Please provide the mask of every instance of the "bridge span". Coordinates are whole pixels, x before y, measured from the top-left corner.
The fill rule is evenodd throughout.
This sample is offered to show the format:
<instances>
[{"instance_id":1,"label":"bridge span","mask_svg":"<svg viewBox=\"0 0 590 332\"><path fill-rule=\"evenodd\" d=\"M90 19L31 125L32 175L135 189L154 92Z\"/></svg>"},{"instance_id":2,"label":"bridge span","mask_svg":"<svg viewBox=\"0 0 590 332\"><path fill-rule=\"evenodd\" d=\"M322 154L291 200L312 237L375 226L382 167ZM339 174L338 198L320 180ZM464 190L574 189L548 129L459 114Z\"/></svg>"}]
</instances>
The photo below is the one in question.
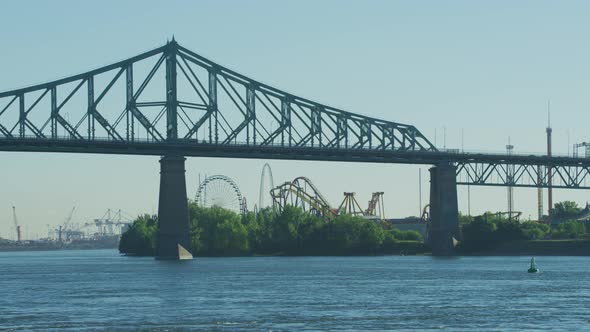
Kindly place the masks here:
<instances>
[{"instance_id":1,"label":"bridge span","mask_svg":"<svg viewBox=\"0 0 590 332\"><path fill-rule=\"evenodd\" d=\"M430 239L434 255L452 255L453 238L459 238L457 196L456 184L493 186L542 187L577 189L590 189L590 158L551 157L539 155L468 153L438 149L414 126L374 118L338 109L297 96L252 79L209 60L183 47L173 40L164 46L98 69L51 82L0 93L0 151L94 153L162 156L157 257L177 259L191 255L184 249L189 247L184 157L217 157L412 164L431 165L430 213L432 222Z\"/></svg>"}]
</instances>

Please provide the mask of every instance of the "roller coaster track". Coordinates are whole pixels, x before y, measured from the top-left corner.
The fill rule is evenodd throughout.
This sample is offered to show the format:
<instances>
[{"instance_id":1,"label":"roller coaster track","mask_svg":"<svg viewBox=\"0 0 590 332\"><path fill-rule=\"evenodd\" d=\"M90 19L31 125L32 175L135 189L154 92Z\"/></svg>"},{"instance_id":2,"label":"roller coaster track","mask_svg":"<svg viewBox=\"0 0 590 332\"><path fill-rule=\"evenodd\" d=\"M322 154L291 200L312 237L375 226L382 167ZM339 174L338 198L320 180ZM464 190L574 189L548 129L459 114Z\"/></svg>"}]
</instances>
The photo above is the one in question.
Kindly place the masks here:
<instances>
[{"instance_id":1,"label":"roller coaster track","mask_svg":"<svg viewBox=\"0 0 590 332\"><path fill-rule=\"evenodd\" d=\"M286 182L272 189L270 193L273 200L273 205L279 212L283 210L286 205L291 205L300 207L305 211L321 217L327 221L334 219L337 214L330 206L327 201L310 179L303 177L299 177L290 182Z\"/></svg>"},{"instance_id":2,"label":"roller coaster track","mask_svg":"<svg viewBox=\"0 0 590 332\"><path fill-rule=\"evenodd\" d=\"M379 218L384 219L383 200L383 192L377 192L373 194L367 209L363 210L355 198L355 193L345 192L343 200L337 209L332 208L325 197L321 193L312 181L306 177L297 177L293 181L284 183L272 189L270 193L273 200L273 206L277 212L281 212L286 205L290 205L300 207L305 211L321 217L327 221L331 221L337 216L343 214L348 214L367 217L377 216L375 212L376 208L379 207Z\"/></svg>"}]
</instances>

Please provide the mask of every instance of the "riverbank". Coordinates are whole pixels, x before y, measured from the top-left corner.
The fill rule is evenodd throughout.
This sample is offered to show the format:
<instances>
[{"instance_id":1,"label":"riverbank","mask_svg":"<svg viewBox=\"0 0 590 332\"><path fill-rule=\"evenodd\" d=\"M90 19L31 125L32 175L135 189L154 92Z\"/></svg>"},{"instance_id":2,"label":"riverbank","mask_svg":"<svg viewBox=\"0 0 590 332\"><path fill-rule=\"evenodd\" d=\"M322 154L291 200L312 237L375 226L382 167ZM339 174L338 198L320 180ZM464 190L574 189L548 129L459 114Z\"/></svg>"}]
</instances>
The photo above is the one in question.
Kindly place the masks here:
<instances>
[{"instance_id":1,"label":"riverbank","mask_svg":"<svg viewBox=\"0 0 590 332\"><path fill-rule=\"evenodd\" d=\"M400 255L405 256L418 256L431 255L430 247L421 241L397 241L389 244L386 249L378 252L370 253L340 252L335 251L315 252L302 250L294 254L283 252L279 252L260 254L256 253L236 255L195 255L195 257L206 257L210 258L227 257L319 257L346 257L365 256L369 257L374 256L396 256ZM121 253L122 255L132 257L153 257L153 255L140 255L132 253Z\"/></svg>"},{"instance_id":2,"label":"riverbank","mask_svg":"<svg viewBox=\"0 0 590 332\"><path fill-rule=\"evenodd\" d=\"M515 241L502 243L491 249L483 251L471 252L464 251L458 248L455 256L590 256L590 240L531 240L529 241ZM420 241L397 241L388 245L386 250L369 254L360 254L352 252L347 253L327 252L322 252L314 253L309 251L304 254L291 254L280 252L265 254L223 255L200 255L195 257L266 257L289 256L306 256L310 257L317 256L395 256L399 255L406 256L428 256L432 254L429 246ZM151 255L138 255L127 253L126 256L153 256Z\"/></svg>"},{"instance_id":3,"label":"riverbank","mask_svg":"<svg viewBox=\"0 0 590 332\"><path fill-rule=\"evenodd\" d=\"M119 238L115 236L111 237L107 237L100 239L92 239L76 240L66 243L62 243L55 241L28 241L21 243L19 243L12 241L0 244L0 252L9 251L43 251L66 250L82 250L105 249L116 249L118 246Z\"/></svg>"},{"instance_id":4,"label":"riverbank","mask_svg":"<svg viewBox=\"0 0 590 332\"><path fill-rule=\"evenodd\" d=\"M473 256L590 256L590 240L529 240L527 241L514 241L501 243L489 250L474 252L466 252L460 251L460 255Z\"/></svg>"}]
</instances>

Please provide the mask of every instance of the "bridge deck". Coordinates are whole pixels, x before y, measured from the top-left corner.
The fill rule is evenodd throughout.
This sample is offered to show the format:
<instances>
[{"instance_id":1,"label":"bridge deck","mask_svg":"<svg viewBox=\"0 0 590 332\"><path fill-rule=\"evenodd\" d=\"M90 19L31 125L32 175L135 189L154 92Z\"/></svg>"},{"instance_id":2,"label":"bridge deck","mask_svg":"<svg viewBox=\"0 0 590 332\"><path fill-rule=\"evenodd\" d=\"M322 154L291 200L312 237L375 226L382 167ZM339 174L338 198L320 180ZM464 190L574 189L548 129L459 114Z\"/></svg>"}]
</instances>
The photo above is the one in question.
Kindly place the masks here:
<instances>
[{"instance_id":1,"label":"bridge deck","mask_svg":"<svg viewBox=\"0 0 590 332\"><path fill-rule=\"evenodd\" d=\"M151 155L158 156L170 154L177 154L193 157L205 157L321 161L435 165L442 163L451 163L457 165L457 184L496 186L539 187L548 187L547 174L550 167L553 177L552 188L590 189L590 158L554 157L539 155L510 155L475 153L463 153L439 151L413 151L341 148L304 146L300 147L271 144L265 146L249 144L213 144L194 141L178 140L155 142L146 140L130 142L96 138L91 141L72 139L52 139L21 138L17 139L0 139L0 151L83 153L137 155Z\"/></svg>"},{"instance_id":2,"label":"bridge deck","mask_svg":"<svg viewBox=\"0 0 590 332\"><path fill-rule=\"evenodd\" d=\"M432 165L445 162L456 163L490 163L519 164L563 166L576 167L590 167L590 158L569 157L561 156L531 155L460 152L396 150L385 150L366 148L324 147L312 146L291 146L279 144L258 145L243 143L228 143L220 144L183 140L172 140L161 142L155 142L151 140L119 141L106 138L94 138L90 141L73 139L40 139L32 137L14 139L0 138L0 151L31 152L51 152L140 155L154 155L158 156L174 153L195 157L207 157L304 160L385 163Z\"/></svg>"}]
</instances>

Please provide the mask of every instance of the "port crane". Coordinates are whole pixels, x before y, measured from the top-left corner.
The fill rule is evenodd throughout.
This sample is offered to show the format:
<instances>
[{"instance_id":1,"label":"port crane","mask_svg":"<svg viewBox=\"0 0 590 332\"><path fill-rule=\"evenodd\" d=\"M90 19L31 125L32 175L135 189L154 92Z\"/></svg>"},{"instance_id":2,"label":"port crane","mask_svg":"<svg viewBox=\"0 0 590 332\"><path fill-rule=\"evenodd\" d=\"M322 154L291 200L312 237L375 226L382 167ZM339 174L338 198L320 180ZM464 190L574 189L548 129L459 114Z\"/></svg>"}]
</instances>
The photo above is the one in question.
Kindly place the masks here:
<instances>
[{"instance_id":1,"label":"port crane","mask_svg":"<svg viewBox=\"0 0 590 332\"><path fill-rule=\"evenodd\" d=\"M65 232L65 240L68 241L73 240L71 239L77 235L73 234L76 233L72 227L71 222L74 213L76 208L76 206L74 206L70 211L66 218L64 222L63 230L60 231L59 238L60 243L63 239L62 231L63 232Z\"/></svg>"},{"instance_id":2,"label":"port crane","mask_svg":"<svg viewBox=\"0 0 590 332\"><path fill-rule=\"evenodd\" d=\"M71 220L72 220L74 212L76 208L75 206L74 206L66 217L64 222L63 225L59 225L59 227L55 229L55 233L57 234L57 238L58 242L63 242L65 236L65 240L69 240L71 230L69 229Z\"/></svg>"},{"instance_id":3,"label":"port crane","mask_svg":"<svg viewBox=\"0 0 590 332\"><path fill-rule=\"evenodd\" d=\"M15 206L12 207L13 213L13 220L16 232L17 238L17 242L21 242L21 228L19 224L18 226L18 220L17 218Z\"/></svg>"},{"instance_id":4,"label":"port crane","mask_svg":"<svg viewBox=\"0 0 590 332\"><path fill-rule=\"evenodd\" d=\"M71 210L66 219L64 223L64 229L66 229L67 230L70 225L69 225L73 217L74 212L76 208L75 205Z\"/></svg>"},{"instance_id":5,"label":"port crane","mask_svg":"<svg viewBox=\"0 0 590 332\"><path fill-rule=\"evenodd\" d=\"M95 219L94 223L97 228L98 232L97 234L111 236L121 232L121 227L130 223L130 221L123 221L123 212L120 208L116 213L113 209L108 209L104 215L99 219ZM116 233L115 228L118 228Z\"/></svg>"}]
</instances>

